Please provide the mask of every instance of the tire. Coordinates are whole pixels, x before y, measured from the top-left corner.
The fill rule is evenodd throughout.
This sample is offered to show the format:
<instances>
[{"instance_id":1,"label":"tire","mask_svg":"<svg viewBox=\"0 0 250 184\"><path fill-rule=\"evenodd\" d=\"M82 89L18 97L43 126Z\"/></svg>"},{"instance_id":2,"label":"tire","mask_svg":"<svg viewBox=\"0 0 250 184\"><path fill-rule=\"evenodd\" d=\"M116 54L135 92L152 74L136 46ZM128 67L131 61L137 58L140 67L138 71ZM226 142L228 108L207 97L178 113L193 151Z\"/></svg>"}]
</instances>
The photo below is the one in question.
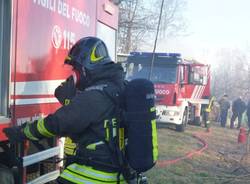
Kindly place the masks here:
<instances>
[{"instance_id":1,"label":"tire","mask_svg":"<svg viewBox=\"0 0 250 184\"><path fill-rule=\"evenodd\" d=\"M182 120L182 124L178 125L176 125L176 131L180 132L184 132L187 125L188 119L187 109L185 109Z\"/></svg>"}]
</instances>

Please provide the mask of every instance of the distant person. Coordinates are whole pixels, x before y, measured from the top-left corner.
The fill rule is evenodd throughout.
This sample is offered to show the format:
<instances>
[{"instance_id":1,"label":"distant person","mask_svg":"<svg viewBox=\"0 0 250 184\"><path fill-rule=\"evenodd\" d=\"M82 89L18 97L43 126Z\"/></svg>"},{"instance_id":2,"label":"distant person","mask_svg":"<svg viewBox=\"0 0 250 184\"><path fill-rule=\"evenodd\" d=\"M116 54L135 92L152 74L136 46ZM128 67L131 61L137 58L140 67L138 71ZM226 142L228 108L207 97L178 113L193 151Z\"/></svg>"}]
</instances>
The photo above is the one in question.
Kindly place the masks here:
<instances>
[{"instance_id":1,"label":"distant person","mask_svg":"<svg viewBox=\"0 0 250 184\"><path fill-rule=\"evenodd\" d=\"M248 125L249 130L250 128L250 97L247 104L247 111Z\"/></svg>"},{"instance_id":2,"label":"distant person","mask_svg":"<svg viewBox=\"0 0 250 184\"><path fill-rule=\"evenodd\" d=\"M238 130L241 126L242 119L242 115L244 112L246 108L246 104L245 103L242 99L241 95L240 97L233 101L232 109L232 113L233 113L231 118L230 127L231 128L233 129L234 127L234 123L236 119L237 117L238 119L238 124L237 128Z\"/></svg>"},{"instance_id":3,"label":"distant person","mask_svg":"<svg viewBox=\"0 0 250 184\"><path fill-rule=\"evenodd\" d=\"M205 110L204 123L205 121L205 127L208 133L209 131L210 133L210 126L211 126L210 124L213 118L212 119L213 111L213 110L215 98L214 96L209 99L209 103Z\"/></svg>"},{"instance_id":4,"label":"distant person","mask_svg":"<svg viewBox=\"0 0 250 184\"><path fill-rule=\"evenodd\" d=\"M226 125L228 113L228 109L230 108L230 103L228 99L228 95L226 94L224 94L222 98L219 100L220 110L220 119L221 127L225 127Z\"/></svg>"},{"instance_id":5,"label":"distant person","mask_svg":"<svg viewBox=\"0 0 250 184\"><path fill-rule=\"evenodd\" d=\"M213 121L218 122L220 122L220 107L219 102L215 100L213 106L212 110L213 112L214 117L213 115Z\"/></svg>"}]
</instances>

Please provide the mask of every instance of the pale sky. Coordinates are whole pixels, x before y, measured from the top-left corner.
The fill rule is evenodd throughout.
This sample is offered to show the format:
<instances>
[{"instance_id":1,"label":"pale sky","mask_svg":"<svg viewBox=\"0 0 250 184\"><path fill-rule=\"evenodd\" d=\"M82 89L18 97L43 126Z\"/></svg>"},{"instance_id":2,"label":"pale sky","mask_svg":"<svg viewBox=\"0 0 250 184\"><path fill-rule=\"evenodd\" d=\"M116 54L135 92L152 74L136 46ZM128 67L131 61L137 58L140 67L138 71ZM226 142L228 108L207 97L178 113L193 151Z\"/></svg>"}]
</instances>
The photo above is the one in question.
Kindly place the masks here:
<instances>
[{"instance_id":1,"label":"pale sky","mask_svg":"<svg viewBox=\"0 0 250 184\"><path fill-rule=\"evenodd\" d=\"M159 43L158 50L168 52L181 52L184 56L188 57L192 57L198 59L198 60L202 59L209 63L213 63L212 59L215 54L215 52L221 48L233 48L246 49L246 47L250 45L250 0L187 0L187 7L184 13L185 18L188 22L188 27L187 31L189 34L189 36L177 38L172 39L167 42Z\"/></svg>"}]
</instances>

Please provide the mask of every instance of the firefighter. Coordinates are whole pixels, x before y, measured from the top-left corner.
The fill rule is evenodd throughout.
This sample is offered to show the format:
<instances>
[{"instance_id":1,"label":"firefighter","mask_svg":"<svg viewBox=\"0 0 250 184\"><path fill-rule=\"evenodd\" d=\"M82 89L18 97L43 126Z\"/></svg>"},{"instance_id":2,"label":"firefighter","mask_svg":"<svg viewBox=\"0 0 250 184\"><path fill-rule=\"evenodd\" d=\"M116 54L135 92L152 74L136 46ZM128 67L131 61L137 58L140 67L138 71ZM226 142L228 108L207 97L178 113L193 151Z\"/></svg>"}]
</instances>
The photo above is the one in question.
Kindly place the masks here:
<instances>
[{"instance_id":1,"label":"firefighter","mask_svg":"<svg viewBox=\"0 0 250 184\"><path fill-rule=\"evenodd\" d=\"M241 96L240 95L238 99L237 97L237 99L233 101L232 108L232 113L233 113L231 118L230 127L232 130L234 127L234 122L236 119L237 117L238 119L238 124L237 129L239 129L241 127L242 115L244 112L246 108L246 105L244 101L243 101Z\"/></svg>"},{"instance_id":2,"label":"firefighter","mask_svg":"<svg viewBox=\"0 0 250 184\"><path fill-rule=\"evenodd\" d=\"M226 125L228 113L229 107L230 109L230 103L228 99L228 95L226 94L224 94L222 98L219 100L220 110L220 117L221 127L225 127Z\"/></svg>"},{"instance_id":3,"label":"firefighter","mask_svg":"<svg viewBox=\"0 0 250 184\"><path fill-rule=\"evenodd\" d=\"M209 103L206 109L205 110L205 117L204 115L205 119L204 119L206 131L208 132L210 131L211 121L211 113L215 99L214 95L211 99L210 97Z\"/></svg>"},{"instance_id":4,"label":"firefighter","mask_svg":"<svg viewBox=\"0 0 250 184\"><path fill-rule=\"evenodd\" d=\"M10 141L14 142L19 142L28 139L34 141L44 138L68 136L77 144L76 153L72 163L65 168L57 180L60 183L115 183L119 180L120 183L125 183L123 177L119 172L120 170L118 162L114 155L109 148L106 141L108 136L104 126L107 120L114 118L116 109L116 103L111 99L106 96L113 95L118 99L124 87L124 73L121 66L112 62L108 54L106 46L102 40L94 37L87 37L79 40L71 49L65 60L65 63L73 66L73 68L78 74L79 79L76 85L81 90L70 101L70 103L59 108L55 113L51 114L44 118L32 122L28 122L21 126L8 128L4 129L5 134L8 136Z\"/></svg>"}]
</instances>

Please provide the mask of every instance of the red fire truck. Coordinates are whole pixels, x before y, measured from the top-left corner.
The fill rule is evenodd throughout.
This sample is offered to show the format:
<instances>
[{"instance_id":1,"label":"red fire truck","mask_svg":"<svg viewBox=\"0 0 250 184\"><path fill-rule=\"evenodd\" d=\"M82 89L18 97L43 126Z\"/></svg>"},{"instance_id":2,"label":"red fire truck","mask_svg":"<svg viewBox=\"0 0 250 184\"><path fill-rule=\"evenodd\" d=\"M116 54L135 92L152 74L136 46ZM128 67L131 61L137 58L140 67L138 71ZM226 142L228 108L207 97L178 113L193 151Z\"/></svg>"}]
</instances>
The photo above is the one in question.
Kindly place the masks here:
<instances>
[{"instance_id":1,"label":"red fire truck","mask_svg":"<svg viewBox=\"0 0 250 184\"><path fill-rule=\"evenodd\" d=\"M177 131L184 131L185 127L188 122L198 124L200 124L205 114L204 111L209 102L210 94L210 76L209 72L210 68L209 65L203 64L193 60L188 60L182 59L180 54L172 53L154 53L154 61L152 65L153 53L139 52L132 52L128 57L126 64L127 78L129 80L136 78L150 78L150 80L154 82L156 98L156 106L158 119L156 120L160 123L166 123L175 124Z\"/></svg>"},{"instance_id":2,"label":"red fire truck","mask_svg":"<svg viewBox=\"0 0 250 184\"><path fill-rule=\"evenodd\" d=\"M63 65L64 59L68 51L75 42L79 39L86 36L96 36L102 39L106 42L112 59L115 60L116 52L116 37L118 25L118 8L117 3L120 1L102 0L26 0L22 1L10 0L0 1L0 163L10 167L13 160L10 156L14 151L16 155L14 159L19 160L18 173L22 175L17 183L46 183L56 178L59 174L59 170L48 173L32 181L26 181L26 167L32 164L49 158L57 155L60 151L60 147L55 147L36 153L30 155L31 146L29 148L18 145L11 146L2 131L3 128L17 124L20 125L24 122L34 120L52 113L61 106L54 96L54 89L65 79L70 75L71 69Z\"/></svg>"}]
</instances>

